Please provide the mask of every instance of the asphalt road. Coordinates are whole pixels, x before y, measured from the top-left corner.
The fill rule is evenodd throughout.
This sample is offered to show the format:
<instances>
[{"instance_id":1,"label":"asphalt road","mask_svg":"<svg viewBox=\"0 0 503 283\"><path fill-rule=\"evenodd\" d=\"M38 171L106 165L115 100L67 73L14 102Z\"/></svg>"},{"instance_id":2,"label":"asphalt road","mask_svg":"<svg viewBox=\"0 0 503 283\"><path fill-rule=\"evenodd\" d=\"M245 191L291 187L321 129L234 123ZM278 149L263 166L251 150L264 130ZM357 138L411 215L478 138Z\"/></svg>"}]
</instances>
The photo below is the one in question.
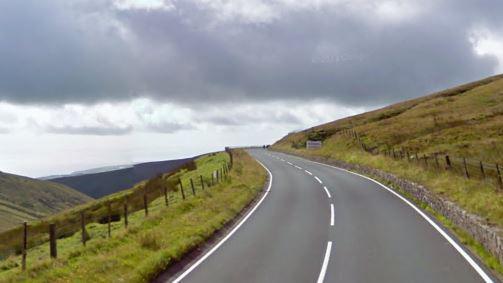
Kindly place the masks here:
<instances>
[{"instance_id":1,"label":"asphalt road","mask_svg":"<svg viewBox=\"0 0 503 283\"><path fill-rule=\"evenodd\" d=\"M244 219L235 227L233 231L210 251L186 269L173 277L174 282L382 282L496 282L481 264L455 242L445 231L406 201L373 181L345 171L285 154L260 150L251 150L252 155L266 167L272 175L270 189Z\"/></svg>"}]
</instances>

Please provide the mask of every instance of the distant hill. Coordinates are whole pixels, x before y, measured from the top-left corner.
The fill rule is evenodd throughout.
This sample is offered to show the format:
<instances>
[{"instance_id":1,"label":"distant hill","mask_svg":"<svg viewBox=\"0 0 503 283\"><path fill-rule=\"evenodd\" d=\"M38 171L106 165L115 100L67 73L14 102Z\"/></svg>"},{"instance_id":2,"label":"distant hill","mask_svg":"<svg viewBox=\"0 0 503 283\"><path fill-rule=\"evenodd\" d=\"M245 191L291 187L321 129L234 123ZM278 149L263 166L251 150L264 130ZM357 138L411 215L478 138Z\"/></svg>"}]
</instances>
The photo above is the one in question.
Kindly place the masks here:
<instances>
[{"instance_id":1,"label":"distant hill","mask_svg":"<svg viewBox=\"0 0 503 283\"><path fill-rule=\"evenodd\" d=\"M109 166L96 168L88 169L89 170L76 171L69 174L57 175L52 175L48 176L40 177L37 179L46 180L50 180L59 178L70 177L74 177L74 176L90 174L100 173L118 170L132 167L135 165L117 165L115 166Z\"/></svg>"},{"instance_id":2,"label":"distant hill","mask_svg":"<svg viewBox=\"0 0 503 283\"><path fill-rule=\"evenodd\" d=\"M503 74L449 89L426 96L398 103L373 111L338 120L311 128L300 132L291 133L275 143L274 147L286 149L304 147L306 140L322 140L328 145L336 141L329 138L339 130L350 128L359 133L363 141L369 146L381 149L398 148L405 148L425 153L446 153L492 162L503 163Z\"/></svg>"},{"instance_id":3,"label":"distant hill","mask_svg":"<svg viewBox=\"0 0 503 283\"><path fill-rule=\"evenodd\" d=\"M90 197L61 184L0 172L0 232L21 224L24 220L34 220L83 203L92 200Z\"/></svg>"},{"instance_id":4,"label":"distant hill","mask_svg":"<svg viewBox=\"0 0 503 283\"><path fill-rule=\"evenodd\" d=\"M191 158L184 159L172 160L165 161L153 162L137 164L123 169L111 171L88 174L80 175L75 175L51 179L52 182L54 182L66 185L94 198L98 198L132 187L137 183L144 180L149 179L159 174L176 170L193 159Z\"/></svg>"}]
</instances>

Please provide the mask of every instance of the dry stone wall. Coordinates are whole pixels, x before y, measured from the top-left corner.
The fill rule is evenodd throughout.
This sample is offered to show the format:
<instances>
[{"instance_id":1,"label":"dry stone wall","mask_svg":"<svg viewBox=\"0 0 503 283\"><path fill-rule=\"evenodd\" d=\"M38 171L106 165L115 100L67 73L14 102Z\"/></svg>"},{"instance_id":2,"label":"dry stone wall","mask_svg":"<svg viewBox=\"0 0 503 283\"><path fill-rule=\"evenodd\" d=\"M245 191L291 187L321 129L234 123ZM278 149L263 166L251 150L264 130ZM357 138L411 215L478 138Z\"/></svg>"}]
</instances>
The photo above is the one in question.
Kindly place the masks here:
<instances>
[{"instance_id":1,"label":"dry stone wall","mask_svg":"<svg viewBox=\"0 0 503 283\"><path fill-rule=\"evenodd\" d=\"M328 164L368 176L383 182L392 184L393 187L397 187L401 190L408 193L416 199L426 204L434 210L448 219L457 226L463 229L486 248L491 253L503 264L503 233L502 229L488 225L484 219L476 215L469 213L452 202L445 199L435 194L427 188L419 184L398 177L389 173L363 165L351 164L338 160L316 157L311 157L299 155L291 152L284 152L295 155L311 160Z\"/></svg>"}]
</instances>

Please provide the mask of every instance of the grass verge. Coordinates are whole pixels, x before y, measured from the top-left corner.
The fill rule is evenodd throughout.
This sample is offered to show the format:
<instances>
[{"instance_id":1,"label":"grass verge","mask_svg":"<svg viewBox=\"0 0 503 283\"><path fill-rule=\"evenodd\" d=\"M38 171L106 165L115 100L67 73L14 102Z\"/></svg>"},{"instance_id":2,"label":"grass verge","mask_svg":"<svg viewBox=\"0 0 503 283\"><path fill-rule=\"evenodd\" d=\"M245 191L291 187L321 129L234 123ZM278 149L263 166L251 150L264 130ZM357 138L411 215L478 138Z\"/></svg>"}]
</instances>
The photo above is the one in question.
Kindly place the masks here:
<instances>
[{"instance_id":1,"label":"grass verge","mask_svg":"<svg viewBox=\"0 0 503 283\"><path fill-rule=\"evenodd\" d=\"M469 212L482 217L490 224L503 228L503 194L495 190L491 183L472 179L468 180L461 176L444 171L439 173L429 170L417 165L406 161L396 160L380 155L372 155L360 149L351 139L338 135L334 135L324 141L323 148L308 150L301 148L294 148L286 143L275 144L272 148L285 152L288 152L307 157L320 157L338 160L353 164L359 164L382 170L393 174L400 178L407 179L425 186L444 198L452 201ZM421 204L421 206L427 210L456 235L462 243L469 247L486 265L497 272L501 278L503 271L501 263L463 230L453 224L444 217Z\"/></svg>"},{"instance_id":2,"label":"grass verge","mask_svg":"<svg viewBox=\"0 0 503 283\"><path fill-rule=\"evenodd\" d=\"M88 232L93 235L84 248L80 242L81 234L77 233L70 237L58 240L58 260L47 259L47 245L39 246L28 250L28 268L26 272L21 272L18 266L19 256L11 257L0 264L0 282L145 282L190 251L201 244L216 231L220 229L258 195L266 180L266 171L244 151L234 151L234 166L228 179L205 190L198 190L196 195L182 201L178 193L172 192L170 196L170 204L166 207L162 196L151 203L149 216L145 217L143 210L132 213L129 218L129 228L125 229L122 222L113 222L112 227L112 237L107 239L107 225L94 223L87 225ZM181 175L182 180L185 184L189 178L206 174L220 167L220 160L224 154L215 156L205 156L197 160L198 169ZM192 194L188 188L186 194Z\"/></svg>"}]
</instances>

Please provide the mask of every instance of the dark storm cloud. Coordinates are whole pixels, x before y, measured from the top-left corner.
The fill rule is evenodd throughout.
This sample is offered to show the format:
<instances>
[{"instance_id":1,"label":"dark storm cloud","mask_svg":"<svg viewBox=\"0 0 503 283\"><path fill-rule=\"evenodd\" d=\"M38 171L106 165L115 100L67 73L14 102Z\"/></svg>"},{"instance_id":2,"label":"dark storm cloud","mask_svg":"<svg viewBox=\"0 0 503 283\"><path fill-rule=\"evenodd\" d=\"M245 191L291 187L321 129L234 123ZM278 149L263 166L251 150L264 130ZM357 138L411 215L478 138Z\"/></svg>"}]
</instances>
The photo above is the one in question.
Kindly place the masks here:
<instances>
[{"instance_id":1,"label":"dark storm cloud","mask_svg":"<svg viewBox=\"0 0 503 283\"><path fill-rule=\"evenodd\" d=\"M59 127L53 126L49 126L45 128L45 132L56 134L81 135L89 135L106 136L110 136L125 135L131 133L133 129L131 126L123 127L99 127L81 126L83 127L67 126Z\"/></svg>"},{"instance_id":2,"label":"dark storm cloud","mask_svg":"<svg viewBox=\"0 0 503 283\"><path fill-rule=\"evenodd\" d=\"M222 101L297 99L328 99L351 105L376 105L418 96L434 90L491 75L497 63L496 58L476 56L468 37L470 30L479 24L498 32L503 23L498 13L503 10L503 1L467 1L439 1L429 10L419 16L397 22L389 22L372 16L363 17L345 5L332 6L321 9L279 9L278 16L270 20L257 22L234 19L219 21L218 9L210 9L193 1L177 1L172 10L118 10L101 2L85 1L4 1L0 3L0 100L25 103L96 102L106 100L124 100L139 96L149 96L157 99L191 103L213 104ZM214 117L220 123L234 123L223 117Z\"/></svg>"}]
</instances>

